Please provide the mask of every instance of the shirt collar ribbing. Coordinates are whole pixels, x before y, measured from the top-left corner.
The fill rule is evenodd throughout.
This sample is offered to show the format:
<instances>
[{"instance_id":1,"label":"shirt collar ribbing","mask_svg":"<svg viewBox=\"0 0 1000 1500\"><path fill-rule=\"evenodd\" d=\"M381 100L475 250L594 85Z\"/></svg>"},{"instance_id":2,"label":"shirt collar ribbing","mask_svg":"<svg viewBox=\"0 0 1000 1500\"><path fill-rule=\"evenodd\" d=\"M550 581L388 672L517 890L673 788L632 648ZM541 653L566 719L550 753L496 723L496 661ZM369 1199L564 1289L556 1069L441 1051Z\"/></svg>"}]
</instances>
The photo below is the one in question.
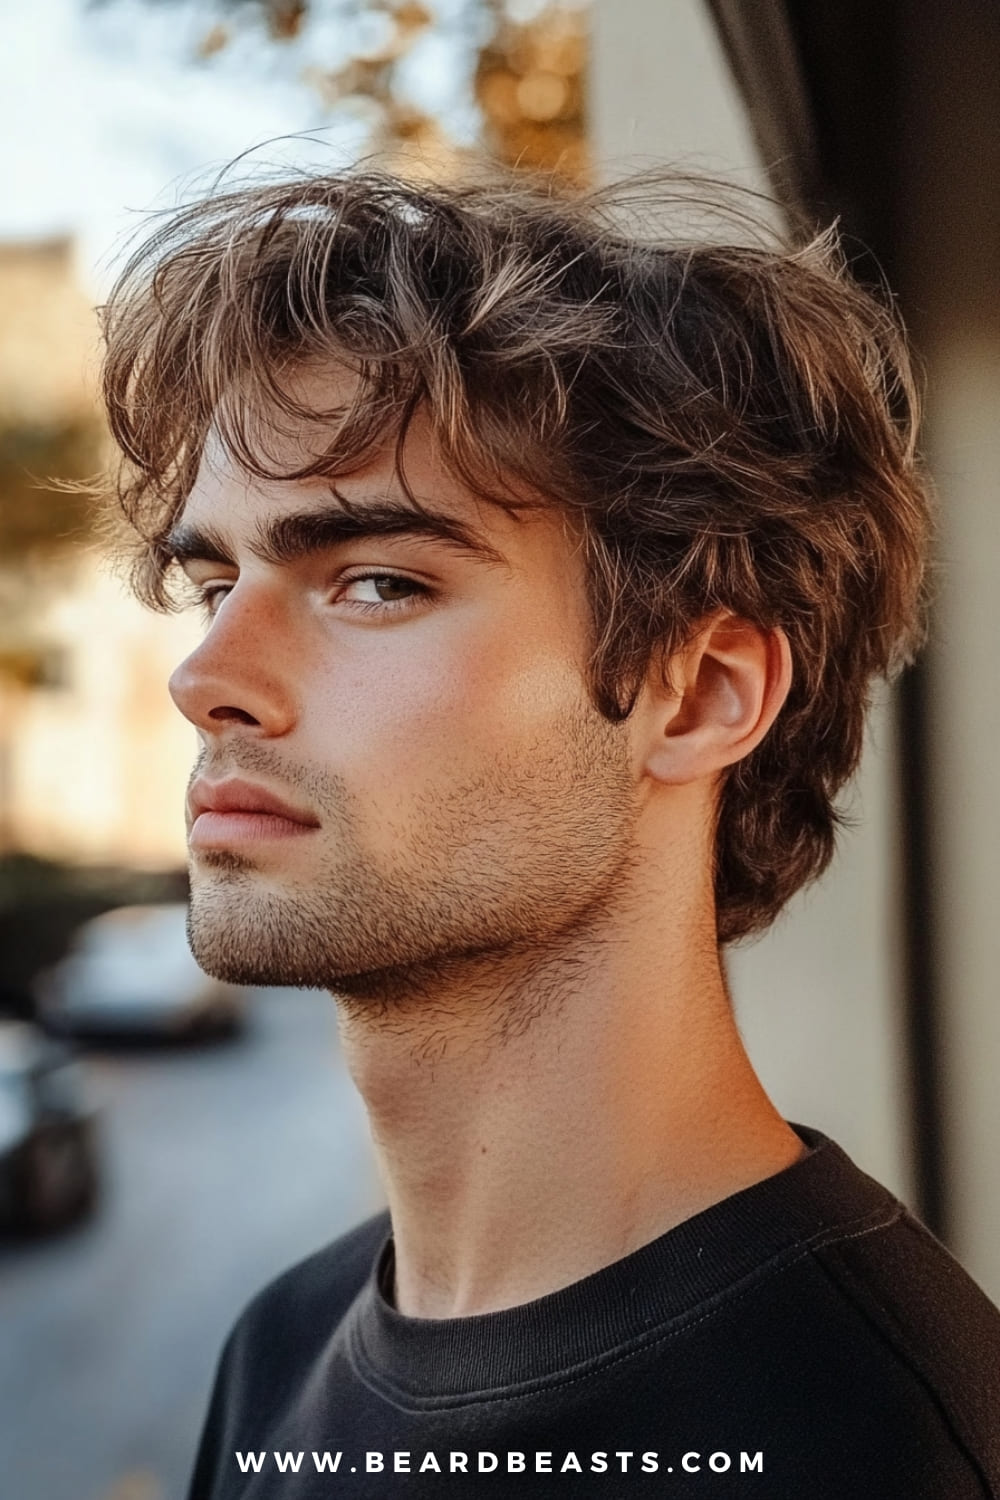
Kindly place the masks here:
<instances>
[{"instance_id":1,"label":"shirt collar ribbing","mask_svg":"<svg viewBox=\"0 0 1000 1500\"><path fill-rule=\"evenodd\" d=\"M525 1304L497 1312L451 1319L425 1319L403 1316L390 1303L383 1290L391 1285L393 1242L388 1237L348 1319L348 1335L356 1357L374 1382L420 1406L444 1406L517 1388L524 1389L600 1361L654 1336L667 1324L695 1314L782 1259L791 1258L849 1228L889 1221L901 1207L888 1191L860 1170L838 1145L816 1129L788 1122L811 1150L797 1162L703 1210L627 1256L562 1289Z\"/></svg>"}]
</instances>

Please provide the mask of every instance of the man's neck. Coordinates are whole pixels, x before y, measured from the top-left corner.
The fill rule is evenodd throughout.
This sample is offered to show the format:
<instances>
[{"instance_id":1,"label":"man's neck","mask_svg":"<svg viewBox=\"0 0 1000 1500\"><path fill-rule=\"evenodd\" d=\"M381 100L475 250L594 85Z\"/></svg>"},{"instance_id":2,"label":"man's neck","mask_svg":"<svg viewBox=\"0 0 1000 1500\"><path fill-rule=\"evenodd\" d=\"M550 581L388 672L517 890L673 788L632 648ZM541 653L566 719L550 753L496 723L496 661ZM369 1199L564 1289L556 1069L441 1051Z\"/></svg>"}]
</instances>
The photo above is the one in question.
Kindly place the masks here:
<instances>
[{"instance_id":1,"label":"man's neck","mask_svg":"<svg viewBox=\"0 0 1000 1500\"><path fill-rule=\"evenodd\" d=\"M341 1036L348 1065L366 1103L386 1188L394 1232L397 1309L410 1316L443 1318L488 1312L526 1302L568 1285L628 1254L697 1212L793 1163L805 1149L765 1095L739 1039L714 944L660 941L651 954L647 928L635 951L621 931L613 944L597 933L539 961L537 954L471 972L436 1000L370 1016L355 1005L341 1012Z\"/></svg>"}]
</instances>

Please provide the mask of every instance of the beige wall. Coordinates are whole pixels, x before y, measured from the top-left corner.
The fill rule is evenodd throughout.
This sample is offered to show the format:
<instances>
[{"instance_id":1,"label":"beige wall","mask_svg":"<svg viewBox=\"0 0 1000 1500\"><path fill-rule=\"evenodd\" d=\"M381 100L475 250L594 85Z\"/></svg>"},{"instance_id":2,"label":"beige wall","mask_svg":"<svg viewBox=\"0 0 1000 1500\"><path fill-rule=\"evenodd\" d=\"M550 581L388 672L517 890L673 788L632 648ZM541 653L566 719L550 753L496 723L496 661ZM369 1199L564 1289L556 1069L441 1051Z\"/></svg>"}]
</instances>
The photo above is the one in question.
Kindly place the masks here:
<instances>
[{"instance_id":1,"label":"beige wall","mask_svg":"<svg viewBox=\"0 0 1000 1500\"><path fill-rule=\"evenodd\" d=\"M843 839L837 861L822 883L799 898L763 942L731 953L730 972L740 1024L759 1073L786 1117L827 1130L869 1171L905 1197L912 1197L901 1068L899 941L892 859L894 832L891 715L884 710L873 720L869 747L854 799L859 825ZM595 157L605 178L627 167L670 161L729 175L749 187L767 188L742 107L702 0L595 0L591 76Z\"/></svg>"},{"instance_id":2,"label":"beige wall","mask_svg":"<svg viewBox=\"0 0 1000 1500\"><path fill-rule=\"evenodd\" d=\"M1000 1302L1000 885L1000 666L1000 586L1000 323L995 312L975 330L958 327L930 353L938 394L929 428L930 450L942 490L941 585L931 662L933 709L932 756L944 1058L944 1099L954 1243L976 1277Z\"/></svg>"},{"instance_id":3,"label":"beige wall","mask_svg":"<svg viewBox=\"0 0 1000 1500\"><path fill-rule=\"evenodd\" d=\"M92 305L77 277L73 243L69 239L57 238L42 242L0 243L0 415L4 420L34 422L87 414L92 410L98 346L98 329Z\"/></svg>"},{"instance_id":4,"label":"beige wall","mask_svg":"<svg viewBox=\"0 0 1000 1500\"><path fill-rule=\"evenodd\" d=\"M968 0L942 29L939 8L924 0L911 6L900 65L908 124L901 156L900 274L908 315L926 365L927 409L925 444L940 496L937 600L929 663L931 809L944 1079L945 1151L951 1198L951 1241L971 1272L1000 1303L1000 751L1000 177L1000 13L990 0Z\"/></svg>"}]
</instances>

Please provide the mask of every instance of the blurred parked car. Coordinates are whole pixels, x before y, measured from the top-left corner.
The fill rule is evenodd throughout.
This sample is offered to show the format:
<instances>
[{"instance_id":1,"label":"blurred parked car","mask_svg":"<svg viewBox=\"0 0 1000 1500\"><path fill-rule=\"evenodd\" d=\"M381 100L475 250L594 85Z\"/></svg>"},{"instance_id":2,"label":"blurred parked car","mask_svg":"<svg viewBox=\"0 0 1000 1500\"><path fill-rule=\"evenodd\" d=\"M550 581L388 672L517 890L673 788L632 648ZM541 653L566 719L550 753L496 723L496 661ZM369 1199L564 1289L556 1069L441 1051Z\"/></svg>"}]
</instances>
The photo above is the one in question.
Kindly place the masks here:
<instances>
[{"instance_id":1,"label":"blurred parked car","mask_svg":"<svg viewBox=\"0 0 1000 1500\"><path fill-rule=\"evenodd\" d=\"M60 1228L87 1214L96 1203L99 1187L96 1122L97 1110L88 1099L81 1064L66 1043L52 1039L29 1021L0 1018L0 1228L8 1232L42 1232Z\"/></svg>"},{"instance_id":2,"label":"blurred parked car","mask_svg":"<svg viewBox=\"0 0 1000 1500\"><path fill-rule=\"evenodd\" d=\"M210 978L196 965L186 937L186 906L182 903L119 907L87 922L77 930L65 959L37 976L34 987L38 1019L52 1034L94 1038L189 1039L211 1035L235 1035L245 1023L245 989Z\"/></svg>"}]
</instances>

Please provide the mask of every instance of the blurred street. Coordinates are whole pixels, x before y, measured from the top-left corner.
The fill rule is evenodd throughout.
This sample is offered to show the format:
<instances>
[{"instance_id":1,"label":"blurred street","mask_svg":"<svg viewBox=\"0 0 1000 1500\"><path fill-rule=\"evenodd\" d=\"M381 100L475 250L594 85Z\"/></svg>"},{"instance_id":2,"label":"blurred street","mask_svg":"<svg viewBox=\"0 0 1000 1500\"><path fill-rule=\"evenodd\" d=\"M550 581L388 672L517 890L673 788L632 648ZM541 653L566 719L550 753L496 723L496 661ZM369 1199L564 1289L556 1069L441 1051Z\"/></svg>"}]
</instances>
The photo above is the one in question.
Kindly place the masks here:
<instances>
[{"instance_id":1,"label":"blurred street","mask_svg":"<svg viewBox=\"0 0 1000 1500\"><path fill-rule=\"evenodd\" d=\"M325 993L274 990L252 993L247 1034L237 1040L187 1048L87 1052L82 1058L100 1114L103 1198L92 1220L46 1241L0 1245L0 1467L4 1500L179 1500L184 1495L218 1350L237 1312L266 1280L381 1206L362 1108L338 1055L333 1001Z\"/></svg>"}]
</instances>

